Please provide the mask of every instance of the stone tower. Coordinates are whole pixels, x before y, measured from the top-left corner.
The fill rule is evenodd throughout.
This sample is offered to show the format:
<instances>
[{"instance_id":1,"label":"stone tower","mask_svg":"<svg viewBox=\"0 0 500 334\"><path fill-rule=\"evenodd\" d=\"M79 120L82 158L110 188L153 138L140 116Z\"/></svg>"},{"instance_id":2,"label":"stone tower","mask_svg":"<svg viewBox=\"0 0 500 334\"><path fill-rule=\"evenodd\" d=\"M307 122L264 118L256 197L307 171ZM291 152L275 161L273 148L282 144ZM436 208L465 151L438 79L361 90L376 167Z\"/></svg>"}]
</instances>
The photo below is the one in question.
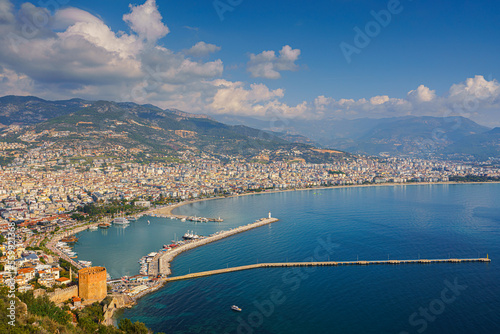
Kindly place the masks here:
<instances>
[{"instance_id":1,"label":"stone tower","mask_svg":"<svg viewBox=\"0 0 500 334\"><path fill-rule=\"evenodd\" d=\"M85 268L78 271L78 277L79 281L78 286L78 296L86 301L100 301L104 299L107 294L106 273L106 269L103 267L88 267L90 268Z\"/></svg>"}]
</instances>

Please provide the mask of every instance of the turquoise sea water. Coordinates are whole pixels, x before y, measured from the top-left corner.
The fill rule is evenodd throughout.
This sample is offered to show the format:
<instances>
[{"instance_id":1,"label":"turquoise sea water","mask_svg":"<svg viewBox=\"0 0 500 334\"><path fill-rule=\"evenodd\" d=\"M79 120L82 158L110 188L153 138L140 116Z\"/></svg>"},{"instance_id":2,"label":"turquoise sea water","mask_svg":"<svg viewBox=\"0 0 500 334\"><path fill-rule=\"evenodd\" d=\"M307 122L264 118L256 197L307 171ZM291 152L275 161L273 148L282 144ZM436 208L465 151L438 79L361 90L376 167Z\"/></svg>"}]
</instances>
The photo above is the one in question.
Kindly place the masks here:
<instances>
[{"instance_id":1,"label":"turquoise sea water","mask_svg":"<svg viewBox=\"0 0 500 334\"><path fill-rule=\"evenodd\" d=\"M173 261L173 275L261 262L328 260L362 260L467 257L490 256L492 263L486 263L258 269L172 283L155 293L142 298L134 308L125 310L122 316L143 322L156 331L172 333L500 333L500 184L479 184L474 185L433 185L344 188L254 195L195 203L176 209L175 213L225 218L223 223L197 224L162 218L144 218L125 229L113 227L106 231L84 232L75 248L81 259L94 261L94 265L105 265L113 277L138 273L137 259L190 230L205 234L252 222L272 211L273 216L280 218L279 222L234 236L180 255ZM243 313L232 312L229 307L234 304L241 306Z\"/></svg>"}]
</instances>

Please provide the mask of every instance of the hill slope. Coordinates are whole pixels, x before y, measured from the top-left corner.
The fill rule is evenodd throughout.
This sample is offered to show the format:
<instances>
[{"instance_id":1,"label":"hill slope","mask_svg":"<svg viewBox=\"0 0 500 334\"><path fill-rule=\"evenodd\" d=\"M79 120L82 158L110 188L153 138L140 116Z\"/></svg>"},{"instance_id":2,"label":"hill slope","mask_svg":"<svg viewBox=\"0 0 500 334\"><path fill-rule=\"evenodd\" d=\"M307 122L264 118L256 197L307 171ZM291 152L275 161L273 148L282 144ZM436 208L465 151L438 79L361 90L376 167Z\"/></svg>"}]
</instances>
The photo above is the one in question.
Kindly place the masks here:
<instances>
[{"instance_id":1,"label":"hill slope","mask_svg":"<svg viewBox=\"0 0 500 334\"><path fill-rule=\"evenodd\" d=\"M180 153L190 152L215 155L221 158L239 157L247 160L258 159L265 153L265 160L294 160L295 156L290 151L298 151L299 157L314 162L327 161L330 156L313 151L310 145L290 142L271 132L259 130L241 125L227 125L216 121L205 115L195 115L176 110L164 110L151 105L138 105L134 103L118 103L106 101L91 101L75 100L51 102L31 97L24 98L14 97L7 97L0 101L0 110L9 110L6 124L20 124L25 126L18 131L4 129L1 134L5 141L28 143L33 147L44 143L53 148L66 149L84 149L108 147L114 152L125 151L133 155L176 156Z\"/></svg>"}]
</instances>

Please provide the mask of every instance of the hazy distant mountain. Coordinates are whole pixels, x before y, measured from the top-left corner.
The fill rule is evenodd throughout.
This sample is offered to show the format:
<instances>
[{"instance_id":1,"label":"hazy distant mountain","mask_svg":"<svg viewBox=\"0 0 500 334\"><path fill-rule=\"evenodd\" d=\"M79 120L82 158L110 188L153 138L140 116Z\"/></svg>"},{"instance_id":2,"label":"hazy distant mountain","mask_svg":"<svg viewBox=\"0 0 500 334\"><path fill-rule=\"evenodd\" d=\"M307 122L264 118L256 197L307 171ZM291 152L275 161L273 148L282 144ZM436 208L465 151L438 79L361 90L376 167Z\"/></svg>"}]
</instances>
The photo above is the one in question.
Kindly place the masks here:
<instances>
[{"instance_id":1,"label":"hazy distant mountain","mask_svg":"<svg viewBox=\"0 0 500 334\"><path fill-rule=\"evenodd\" d=\"M357 153L378 154L382 152L386 152L390 154L416 154L439 153L449 146L463 139L468 136L482 133L488 131L489 129L463 117L450 117L442 118L425 116L423 117L409 117L379 120L365 131L357 134L351 141L347 142L343 139L333 139L329 144L336 147Z\"/></svg>"},{"instance_id":2,"label":"hazy distant mountain","mask_svg":"<svg viewBox=\"0 0 500 334\"><path fill-rule=\"evenodd\" d=\"M482 133L468 136L454 143L445 149L445 153L458 153L472 155L482 159L486 159L490 157L500 157L500 127L497 127L489 131Z\"/></svg>"},{"instance_id":3,"label":"hazy distant mountain","mask_svg":"<svg viewBox=\"0 0 500 334\"><path fill-rule=\"evenodd\" d=\"M65 101L47 101L33 97L19 97L9 96L0 99L0 108L3 112L2 122L9 125L13 124L24 125L22 131L8 131L4 128L2 136L6 140L27 142L36 145L41 142L50 142L61 148L80 146L93 147L133 148L136 152L172 155L179 151L203 152L222 156L237 155L252 159L291 160L302 158L312 162L327 162L333 155L315 151L313 146L302 143L292 143L286 140L286 136L241 125L229 125L216 121L205 115L198 115L186 113L179 110L164 110L152 105L140 105L133 103L118 103L106 101L85 101L76 99ZM265 157L259 155L263 149L271 151ZM306 143L307 138L296 137Z\"/></svg>"},{"instance_id":4,"label":"hazy distant mountain","mask_svg":"<svg viewBox=\"0 0 500 334\"><path fill-rule=\"evenodd\" d=\"M387 153L391 155L411 155L444 154L448 155L459 154L466 154L484 157L485 147L489 147L489 152L495 153L495 142L497 146L500 142L496 141L496 137L486 134L490 129L463 117L432 117L428 116L416 117L415 116L376 119L334 120L325 119L321 120L288 120L272 122L252 119L247 117L223 116L218 120L224 120L231 124L251 124L256 127L270 129L274 127L281 128L289 133L303 135L324 147L332 148L354 153L376 155ZM466 150L461 148L463 146L470 147ZM500 156L497 152L494 156Z\"/></svg>"}]
</instances>

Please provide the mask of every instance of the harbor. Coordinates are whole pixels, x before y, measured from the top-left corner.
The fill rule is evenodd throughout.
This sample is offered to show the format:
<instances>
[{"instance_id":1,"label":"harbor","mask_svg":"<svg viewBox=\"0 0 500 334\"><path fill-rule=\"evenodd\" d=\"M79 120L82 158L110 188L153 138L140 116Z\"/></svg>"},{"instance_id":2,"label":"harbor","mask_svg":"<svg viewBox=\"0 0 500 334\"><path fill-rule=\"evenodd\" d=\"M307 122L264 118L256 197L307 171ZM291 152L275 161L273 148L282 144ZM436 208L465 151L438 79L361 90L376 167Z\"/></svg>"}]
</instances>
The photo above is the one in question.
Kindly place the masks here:
<instances>
[{"instance_id":1,"label":"harbor","mask_svg":"<svg viewBox=\"0 0 500 334\"><path fill-rule=\"evenodd\" d=\"M276 222L280 219L272 218L269 213L268 218L262 218L253 223L242 226L225 231L217 232L207 237L203 237L199 238L181 241L174 245L168 249L165 248L154 255L148 265L147 273L149 276L158 277L156 276L166 277L171 274L170 265L171 261L177 256L182 253L195 248L220 240L246 231Z\"/></svg>"}]
</instances>

